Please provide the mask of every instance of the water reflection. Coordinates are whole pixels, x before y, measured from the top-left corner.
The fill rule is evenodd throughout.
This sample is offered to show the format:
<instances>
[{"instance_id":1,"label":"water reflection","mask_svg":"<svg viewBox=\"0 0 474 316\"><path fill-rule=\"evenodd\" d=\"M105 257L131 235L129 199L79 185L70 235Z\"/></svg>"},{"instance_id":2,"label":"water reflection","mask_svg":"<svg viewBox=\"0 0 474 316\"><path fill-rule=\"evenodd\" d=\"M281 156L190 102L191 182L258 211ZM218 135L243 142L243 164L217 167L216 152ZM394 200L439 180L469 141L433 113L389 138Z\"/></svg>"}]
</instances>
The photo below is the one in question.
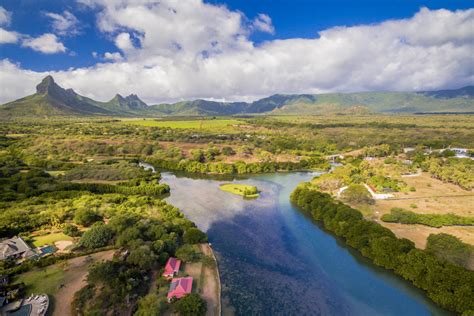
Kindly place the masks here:
<instances>
[{"instance_id":1,"label":"water reflection","mask_svg":"<svg viewBox=\"0 0 474 316\"><path fill-rule=\"evenodd\" d=\"M254 176L247 179L223 179L217 180L185 177L163 172L164 181L171 186L171 194L167 200L180 209L203 230L207 232L218 255L224 293L240 315L256 314L261 315L415 315L442 314L442 310L436 308L418 291L405 282L387 272L373 267L363 258L355 256L332 236L316 226L289 203L289 195L299 182L311 179L314 175L306 173L295 173ZM259 199L249 200L220 190L219 185L228 181L242 182L257 186L261 193Z\"/></svg>"}]
</instances>

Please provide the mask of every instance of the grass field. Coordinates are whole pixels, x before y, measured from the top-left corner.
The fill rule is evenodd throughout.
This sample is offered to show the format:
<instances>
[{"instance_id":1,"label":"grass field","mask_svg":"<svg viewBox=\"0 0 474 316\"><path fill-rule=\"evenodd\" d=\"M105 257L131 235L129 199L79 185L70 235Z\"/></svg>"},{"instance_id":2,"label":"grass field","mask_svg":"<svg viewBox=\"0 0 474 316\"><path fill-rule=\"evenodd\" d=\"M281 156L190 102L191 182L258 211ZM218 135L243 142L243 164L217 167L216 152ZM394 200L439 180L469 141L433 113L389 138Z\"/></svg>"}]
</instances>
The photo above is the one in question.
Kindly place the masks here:
<instances>
[{"instance_id":1,"label":"grass field","mask_svg":"<svg viewBox=\"0 0 474 316\"><path fill-rule=\"evenodd\" d=\"M190 129L220 131L232 131L235 129L233 125L242 124L242 121L231 119L219 119L211 120L207 119L203 120L183 120L171 121L148 119L144 119L140 120L123 120L122 122L126 124L131 124L143 126L154 127L166 127L176 129Z\"/></svg>"},{"instance_id":2,"label":"grass field","mask_svg":"<svg viewBox=\"0 0 474 316\"><path fill-rule=\"evenodd\" d=\"M224 191L243 196L247 198L255 198L259 197L259 193L258 192L257 187L249 185L241 184L230 183L228 184L224 184L220 186L220 189Z\"/></svg>"},{"instance_id":3,"label":"grass field","mask_svg":"<svg viewBox=\"0 0 474 316\"><path fill-rule=\"evenodd\" d=\"M22 274L16 279L15 283L25 283L27 295L31 294L35 294L46 293L50 295L53 295L58 292L60 284L63 282L65 273L63 268L57 265L56 265L45 268L47 269L36 270L32 271Z\"/></svg>"},{"instance_id":4,"label":"grass field","mask_svg":"<svg viewBox=\"0 0 474 316\"><path fill-rule=\"evenodd\" d=\"M34 237L32 240L33 245L36 247L40 247L46 245L53 245L57 241L65 241L63 240L71 241L74 239L73 238L64 234L65 233L53 233L45 235Z\"/></svg>"}]
</instances>

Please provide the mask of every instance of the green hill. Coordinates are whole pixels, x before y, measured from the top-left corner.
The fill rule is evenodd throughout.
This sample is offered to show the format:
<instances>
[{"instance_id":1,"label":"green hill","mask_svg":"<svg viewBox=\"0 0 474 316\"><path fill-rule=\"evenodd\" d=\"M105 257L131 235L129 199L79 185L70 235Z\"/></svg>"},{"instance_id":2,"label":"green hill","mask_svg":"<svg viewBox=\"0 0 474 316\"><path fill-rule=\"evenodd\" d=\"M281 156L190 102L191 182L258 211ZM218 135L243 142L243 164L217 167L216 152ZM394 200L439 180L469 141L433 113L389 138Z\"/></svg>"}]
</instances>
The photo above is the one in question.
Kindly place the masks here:
<instances>
[{"instance_id":1,"label":"green hill","mask_svg":"<svg viewBox=\"0 0 474 316\"><path fill-rule=\"evenodd\" d=\"M64 89L57 85L51 76L46 76L38 86L35 94L5 104L0 106L0 114L4 117L43 116L93 115L116 116L165 116L170 115L179 116L210 116L267 113L278 115L298 115L331 114L337 113L346 114L385 113L391 114L402 113L474 112L474 87L470 86L452 90L427 91L415 93L397 92L330 93L324 94L304 94L286 95L278 94L257 100L251 103L243 102L220 102L204 100L183 101L171 104L167 103L149 106L134 94L124 97L118 94L108 102L101 102L79 95L71 89Z\"/></svg>"}]
</instances>

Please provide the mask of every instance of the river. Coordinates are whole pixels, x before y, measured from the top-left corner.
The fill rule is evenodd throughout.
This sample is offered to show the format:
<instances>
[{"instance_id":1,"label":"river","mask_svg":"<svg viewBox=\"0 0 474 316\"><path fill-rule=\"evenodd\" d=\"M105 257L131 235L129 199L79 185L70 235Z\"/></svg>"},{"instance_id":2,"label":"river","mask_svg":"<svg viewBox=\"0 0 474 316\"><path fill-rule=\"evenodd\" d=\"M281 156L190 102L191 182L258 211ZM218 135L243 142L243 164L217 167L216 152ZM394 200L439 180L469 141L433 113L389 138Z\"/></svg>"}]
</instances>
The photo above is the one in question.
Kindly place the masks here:
<instances>
[{"instance_id":1,"label":"river","mask_svg":"<svg viewBox=\"0 0 474 316\"><path fill-rule=\"evenodd\" d=\"M298 183L309 180L316 174L306 173L282 173L252 176L244 180L229 180L239 183L247 183L257 186L261 192L259 199L249 200L220 190L219 185L228 181L205 178L196 178L163 171L163 181L171 186L171 194L166 200L179 208L207 234L218 257L223 293L238 315L447 315L444 311L437 307L419 290L389 272L374 266L340 241L313 223L289 203L289 196Z\"/></svg>"}]
</instances>

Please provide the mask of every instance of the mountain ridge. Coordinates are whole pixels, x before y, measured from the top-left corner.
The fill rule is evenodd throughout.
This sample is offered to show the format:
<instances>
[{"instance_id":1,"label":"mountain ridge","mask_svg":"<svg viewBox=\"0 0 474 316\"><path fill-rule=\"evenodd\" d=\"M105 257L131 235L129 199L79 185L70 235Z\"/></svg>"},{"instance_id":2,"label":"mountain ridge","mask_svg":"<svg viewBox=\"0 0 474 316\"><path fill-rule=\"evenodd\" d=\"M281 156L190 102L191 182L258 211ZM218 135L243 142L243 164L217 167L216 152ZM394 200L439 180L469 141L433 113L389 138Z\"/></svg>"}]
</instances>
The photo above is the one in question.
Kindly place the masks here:
<instances>
[{"instance_id":1,"label":"mountain ridge","mask_svg":"<svg viewBox=\"0 0 474 316\"><path fill-rule=\"evenodd\" d=\"M220 102L201 99L171 103L165 103L149 105L143 101L134 93L124 97L118 93L110 100L106 102L100 102L78 94L72 89L64 89L57 84L52 76L47 76L37 85L35 94L1 105L0 112L7 116L63 116L74 115L89 116L93 115L112 116L156 116L179 115L187 116L208 115L271 114L280 115L299 114L304 115L334 113L356 114L377 113L385 113L389 114L404 113L474 112L474 86L467 86L456 89L413 92L366 92L344 93L304 94L276 94L251 102Z\"/></svg>"}]
</instances>

